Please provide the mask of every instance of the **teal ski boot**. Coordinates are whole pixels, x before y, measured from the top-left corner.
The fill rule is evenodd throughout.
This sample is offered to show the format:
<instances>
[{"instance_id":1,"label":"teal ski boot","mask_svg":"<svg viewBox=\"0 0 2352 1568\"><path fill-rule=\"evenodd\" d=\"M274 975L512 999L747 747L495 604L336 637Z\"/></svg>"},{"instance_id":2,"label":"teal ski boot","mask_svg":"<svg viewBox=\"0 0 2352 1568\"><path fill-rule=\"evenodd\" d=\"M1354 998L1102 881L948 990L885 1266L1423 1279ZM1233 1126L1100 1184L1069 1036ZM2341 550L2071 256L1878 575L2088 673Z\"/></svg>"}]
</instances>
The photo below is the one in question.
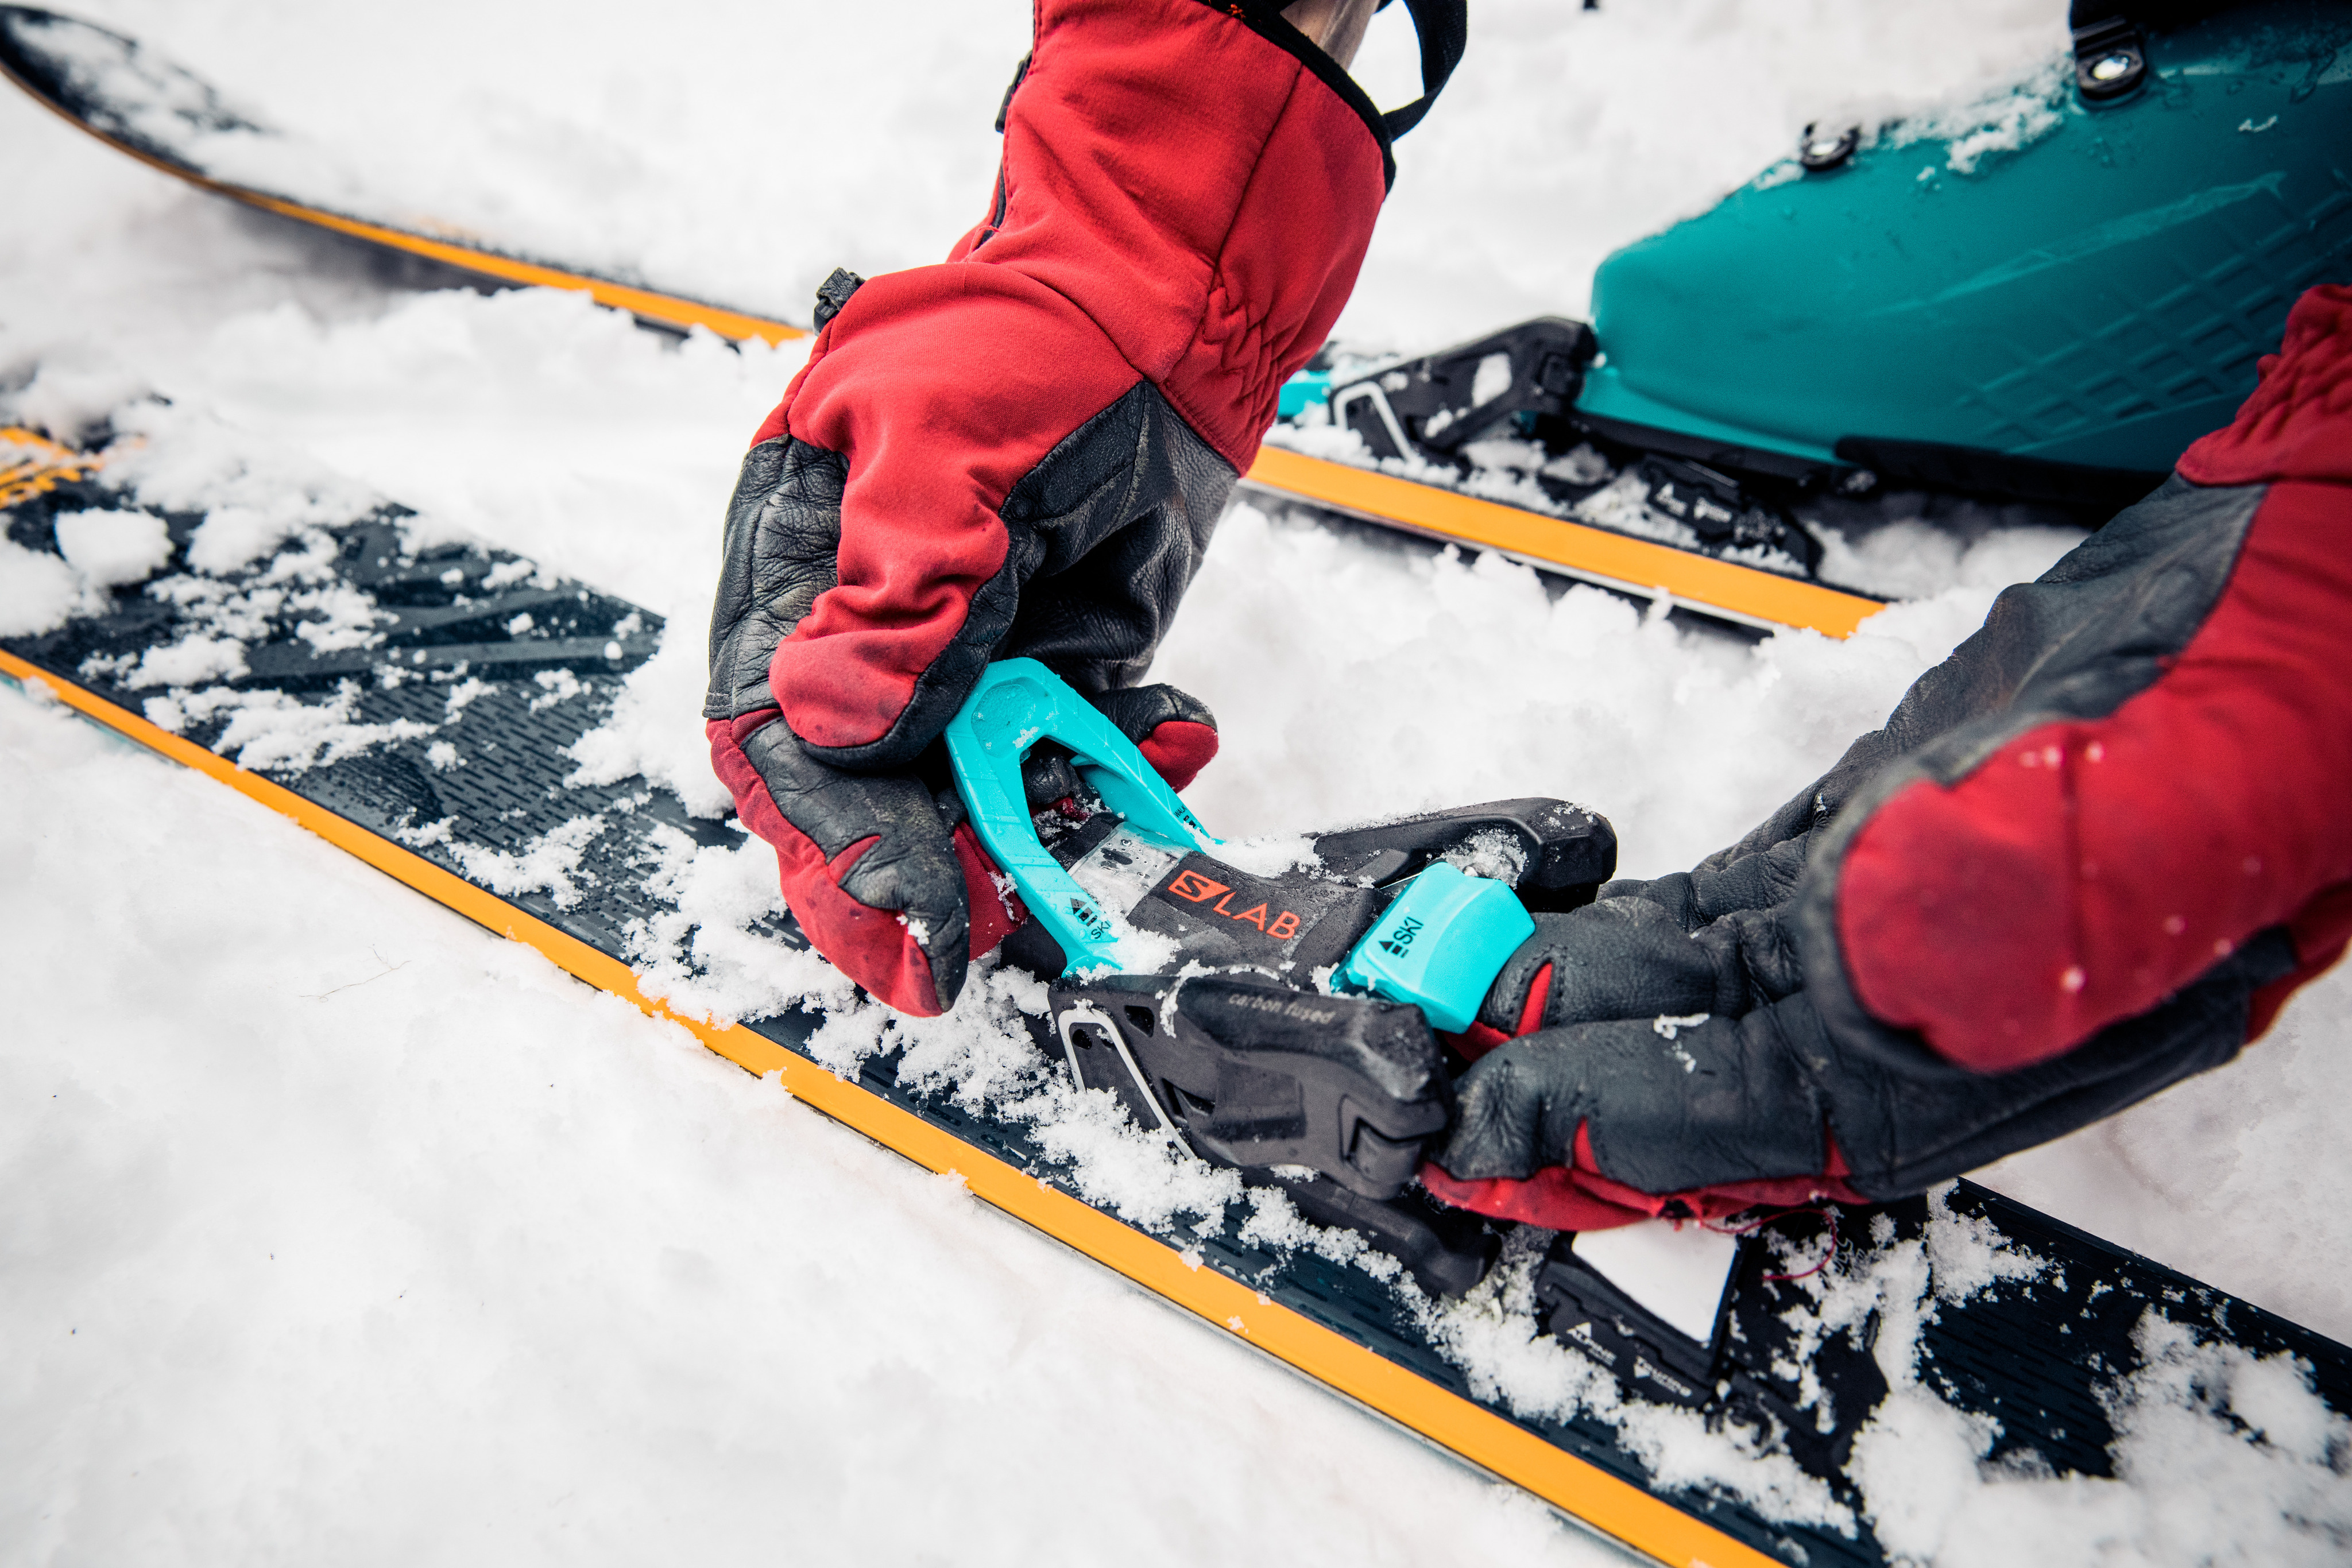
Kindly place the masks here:
<instances>
[{"instance_id":1,"label":"teal ski boot","mask_svg":"<svg viewBox=\"0 0 2352 1568\"><path fill-rule=\"evenodd\" d=\"M1571 516L1769 570L1810 576L1821 563L1817 529L1913 515L1942 518L1990 502L2002 518L2095 526L2158 485L2189 442L2231 419L2305 288L2352 278L2352 6L2341 3L2076 0L2074 51L2002 99L1930 123L1810 128L1795 152L1709 211L1613 254L1595 275L1592 327L1547 318L1418 361L1330 381L1327 417L1358 433L1370 455L1474 470L1477 443L1498 435L1540 443L1544 452L1512 462ZM1597 511L1583 503L1638 475L1643 508Z\"/></svg>"}]
</instances>

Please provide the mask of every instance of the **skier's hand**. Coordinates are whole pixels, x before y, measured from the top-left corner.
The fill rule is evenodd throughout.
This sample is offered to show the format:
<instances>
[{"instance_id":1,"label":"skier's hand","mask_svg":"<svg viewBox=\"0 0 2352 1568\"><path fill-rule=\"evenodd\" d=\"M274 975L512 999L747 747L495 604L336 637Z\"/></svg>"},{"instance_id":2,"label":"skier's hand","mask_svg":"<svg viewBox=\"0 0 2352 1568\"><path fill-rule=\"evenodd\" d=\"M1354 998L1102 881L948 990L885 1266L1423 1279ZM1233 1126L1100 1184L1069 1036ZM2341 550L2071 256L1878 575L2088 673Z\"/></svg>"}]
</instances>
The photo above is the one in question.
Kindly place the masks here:
<instances>
[{"instance_id":1,"label":"skier's hand","mask_svg":"<svg viewBox=\"0 0 2352 1568\"><path fill-rule=\"evenodd\" d=\"M731 791L743 823L777 850L785 902L814 946L856 983L898 1009L925 1017L947 1011L961 989L972 947L973 883L981 890L980 908L998 903L967 831L959 842L923 782L910 773L858 774L816 760L770 709L736 723L709 722L715 769Z\"/></svg>"},{"instance_id":2,"label":"skier's hand","mask_svg":"<svg viewBox=\"0 0 2352 1568\"><path fill-rule=\"evenodd\" d=\"M814 349L747 455L730 512L724 572L715 609L706 718L731 720L772 706L816 760L861 771L906 767L925 749L992 659L1035 657L1081 694L1118 691L1141 679L1238 476L1251 465L1286 382L1322 344L1349 292L1387 187L1390 140L1427 104L1382 117L1314 42L1269 12L1161 0L1118 7L1043 0L1032 54L1005 101L1003 163L985 217L940 265L866 279L837 270L820 290ZM1433 94L1460 50L1459 0L1412 0L1437 28L1423 66Z\"/></svg>"},{"instance_id":3,"label":"skier's hand","mask_svg":"<svg viewBox=\"0 0 2352 1568\"><path fill-rule=\"evenodd\" d=\"M1463 1050L1479 1053L1456 1082L1457 1117L1423 1182L1440 1197L1479 1211L1561 1228L1596 1228L1658 1213L1669 1198L1705 1217L1726 1215L1756 1202L1858 1197L1836 1171L1801 1071L1804 1053L1819 1054L1820 1027L1803 993L1804 975L1785 904L1710 910L1706 894L1736 900L1771 887L1796 855L1779 844L1760 862L1646 882L1612 882L1594 904L1563 914L1546 914L1496 977Z\"/></svg>"},{"instance_id":4,"label":"skier's hand","mask_svg":"<svg viewBox=\"0 0 2352 1568\"><path fill-rule=\"evenodd\" d=\"M708 722L715 770L730 789L744 823L777 850L785 901L814 946L859 985L898 1010L930 1017L953 1007L971 959L989 951L1026 915L1000 888L994 868L950 795L940 795L912 768L863 774L819 761L769 707L737 720ZM1092 699L1174 788L1181 789L1217 749L1214 718L1203 705L1172 686L1153 685Z\"/></svg>"},{"instance_id":5,"label":"skier's hand","mask_svg":"<svg viewBox=\"0 0 2352 1568\"><path fill-rule=\"evenodd\" d=\"M1681 1206L1700 1213L1821 1197L1891 1199L2069 1131L2234 1056L2300 985L2336 963L2352 933L2352 288L2320 287L2294 308L2284 345L2233 425L2192 445L2170 482L2114 519L2036 582L2007 590L1980 630L1913 686L1886 723L1744 841L1685 875L1607 885L1591 908L1547 921L1505 970L1481 1015L1490 1050L1458 1080L1461 1116L1424 1181L1440 1196L1486 1212L1579 1228Z\"/></svg>"},{"instance_id":6,"label":"skier's hand","mask_svg":"<svg viewBox=\"0 0 2352 1568\"><path fill-rule=\"evenodd\" d=\"M1537 930L1503 967L1481 1009L1479 1022L1507 1038L1561 1025L1606 1019L1746 1011L1756 1000L1787 994L1802 985L1785 928L1773 912L1738 912L1691 932L1664 905L1623 891L1637 884L1617 883L1596 903L1564 914L1538 913Z\"/></svg>"},{"instance_id":7,"label":"skier's hand","mask_svg":"<svg viewBox=\"0 0 2352 1568\"><path fill-rule=\"evenodd\" d=\"M1387 186L1389 142L1426 104L1382 117L1314 44L1270 13L1164 0L1116 7L1044 0L1031 58L1007 100L1003 163L988 214L941 265L865 280L837 271L820 292L814 348L747 455L730 513L704 716L746 822L775 837L789 898L815 945L894 1006L930 1012L950 1004L959 985L957 861L945 819L919 810L911 775L989 661L1027 655L1107 704L1152 761L1180 785L1214 751L1214 729L1196 706L1129 690L1144 674L1229 496L1273 419L1281 384L1319 348L1349 294ZM1460 50L1459 0L1411 1L1442 24L1423 58L1432 93Z\"/></svg>"},{"instance_id":8,"label":"skier's hand","mask_svg":"<svg viewBox=\"0 0 2352 1568\"><path fill-rule=\"evenodd\" d=\"M1093 695L1087 699L1136 746L1142 756L1174 790L1186 789L1218 752L1219 738L1214 717L1205 705L1173 685L1160 684Z\"/></svg>"},{"instance_id":9,"label":"skier's hand","mask_svg":"<svg viewBox=\"0 0 2352 1568\"><path fill-rule=\"evenodd\" d=\"M926 668L887 746L825 747L793 731L769 675L792 633L839 583L845 464L804 444L783 438L762 443L747 457L730 508L711 651L712 687L705 711L715 770L729 786L742 821L777 850L784 898L814 946L864 988L899 1010L928 1017L953 1006L971 957L988 951L1017 922L999 894L984 854L967 829L956 831L933 800L948 781L935 757L916 766L978 671L970 651ZM1184 788L1216 751L1215 723L1206 708L1172 686L1096 691L1094 699L1176 788ZM905 650L905 630L880 612L865 634L842 637L854 682L860 660L886 660ZM1003 654L1051 652L1051 628L1087 623L1085 600L1049 598L1031 620L1042 626ZM839 737L840 713L818 702L812 727ZM1083 636L1062 638L1065 653Z\"/></svg>"}]
</instances>

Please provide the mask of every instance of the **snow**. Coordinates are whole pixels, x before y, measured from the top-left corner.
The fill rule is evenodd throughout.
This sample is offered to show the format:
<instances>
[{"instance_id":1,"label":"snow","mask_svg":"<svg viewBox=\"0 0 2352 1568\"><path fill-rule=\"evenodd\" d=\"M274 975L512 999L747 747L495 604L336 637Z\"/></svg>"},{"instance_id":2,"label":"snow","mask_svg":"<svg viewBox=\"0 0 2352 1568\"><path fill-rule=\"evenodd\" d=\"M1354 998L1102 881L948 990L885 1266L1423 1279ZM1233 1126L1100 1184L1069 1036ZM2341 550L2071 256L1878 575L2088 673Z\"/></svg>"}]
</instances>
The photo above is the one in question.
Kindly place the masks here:
<instances>
[{"instance_id":1,"label":"snow","mask_svg":"<svg viewBox=\"0 0 2352 1568\"><path fill-rule=\"evenodd\" d=\"M1919 1324L1941 1304L1956 1304L2003 1277L2031 1279L2047 1265L1996 1246L1970 1221L1943 1210L1922 1243L1902 1242L1884 1252L1864 1278L1838 1271L1823 1290L1844 1298L1847 1322L1874 1307L1881 1316L1874 1351L1894 1390L1857 1439L1852 1469L1861 1483L1875 1534L1899 1559L1972 1568L2050 1557L2053 1542L2067 1542L2083 1562L2319 1564L2341 1562L2341 1542L2352 1531L2352 1492L2340 1473L2352 1448L2352 1420L2328 1411L2312 1394L2307 1369L2284 1354L2259 1359L2239 1346L2204 1342L2148 1311L2134 1333L2144 1364L2108 1389L2102 1402L2115 1430L2115 1478L2053 1477L2045 1466L1979 1466L1998 1428L1987 1418L1963 1416L1921 1385L1915 1359Z\"/></svg>"},{"instance_id":2,"label":"snow","mask_svg":"<svg viewBox=\"0 0 2352 1568\"><path fill-rule=\"evenodd\" d=\"M1983 1464L1998 1426L1954 1408L1924 1384L1917 1363L1921 1330L1939 1313L2003 1282L2032 1282L2050 1266L1946 1205L1936 1193L1924 1236L1898 1239L1882 1215L1869 1249L1798 1281L1811 1306L1789 1317L1803 1354L1832 1336L1870 1332L1870 1352L1892 1389L1858 1436L1850 1471L1862 1493L1861 1515L1738 1429L1709 1430L1688 1411L1623 1401L1615 1385L1580 1354L1527 1333L1535 1249L1515 1242L1490 1278L1461 1301L1428 1309L1424 1320L1482 1385L1526 1416L1591 1416L1610 1423L1655 1473L1739 1496L1769 1518L1853 1533L1864 1520L1898 1562L1972 1567L2016 1563L2315 1564L2338 1561L2352 1507L2341 1472L2352 1444L2352 1420L2328 1411L2311 1393L2308 1370L2285 1354L2259 1359L2237 1346L2204 1343L2150 1312L2134 1334L2146 1364L2108 1389L2103 1403L2116 1431L2116 1478L2057 1477L2030 1462Z\"/></svg>"},{"instance_id":3,"label":"snow","mask_svg":"<svg viewBox=\"0 0 2352 1568\"><path fill-rule=\"evenodd\" d=\"M110 588L142 581L165 563L170 554L169 534L162 518L133 511L91 509L57 516L53 525L56 540L66 561L90 584Z\"/></svg>"},{"instance_id":4,"label":"snow","mask_svg":"<svg viewBox=\"0 0 2352 1568\"><path fill-rule=\"evenodd\" d=\"M1620 829L1624 875L1664 874L1731 841L1882 717L1913 678L1978 624L1995 591L1966 589L1881 613L1847 643L1790 632L1759 643L1683 632L1664 616L1586 586L1551 592L1533 572L1498 559L1383 548L1244 507L1229 514L1154 671L1210 704L1229 747L1186 794L1213 831L1326 827L1478 800L1561 794L1602 810Z\"/></svg>"},{"instance_id":5,"label":"snow","mask_svg":"<svg viewBox=\"0 0 2352 1568\"><path fill-rule=\"evenodd\" d=\"M29 550L5 538L0 538L0 635L26 635L46 632L64 623L84 602L84 582L68 561L42 551Z\"/></svg>"},{"instance_id":6,"label":"snow","mask_svg":"<svg viewBox=\"0 0 2352 1568\"><path fill-rule=\"evenodd\" d=\"M1577 1561L1579 1545L1529 1500L1479 1479L1100 1270L712 1057L689 1037L574 982L234 794L12 691L0 691L0 799L10 803L0 919L12 1010L0 1065L0 1223L10 1240L0 1300L11 1352L0 1372L0 1542L9 1561L635 1562L1094 1562L1112 1540L1128 1561L1180 1563L1248 1552L1289 1561Z\"/></svg>"},{"instance_id":7,"label":"snow","mask_svg":"<svg viewBox=\"0 0 2352 1568\"><path fill-rule=\"evenodd\" d=\"M1886 144L1899 148L1932 139L1947 142L1944 167L1961 175L1972 174L1993 154L2019 150L2059 126L2063 96L2071 88L2074 76L2072 59L2063 57L2048 60L2038 72L2018 84L1939 113L1916 116L1887 129ZM1933 165L1922 171L1922 178L1933 178Z\"/></svg>"},{"instance_id":8,"label":"snow","mask_svg":"<svg viewBox=\"0 0 2352 1568\"><path fill-rule=\"evenodd\" d=\"M575 906L584 896L573 882L585 846L603 832L607 825L602 816L574 817L535 840L521 852L487 851L475 846L452 845L467 877L507 898L541 890L549 893L560 909Z\"/></svg>"},{"instance_id":9,"label":"snow","mask_svg":"<svg viewBox=\"0 0 2352 1568\"><path fill-rule=\"evenodd\" d=\"M1593 1562L1606 1549L908 1166L231 794L15 692L0 692L0 941L12 1001L0 1134L0 1318L16 1352L0 1376L0 1544L13 1561L79 1558L1098 1560L1195 1560ZM646 775L707 815L724 810L696 717L719 514L742 448L801 352L655 337L572 295L414 290L415 271L204 196L95 145L13 95L0 99L16 200L0 228L0 382L8 415L67 437L131 436L113 471L134 507L203 511L190 593L208 629L156 661L149 716L181 721L236 658L241 627L310 591L303 530L401 500L416 540L478 537L669 618L664 644L573 758L583 781ZM856 7L693 8L650 30L598 2L556 28L506 0L329 15L286 1L111 0L87 14L152 39L274 122L309 130L399 209L795 317L833 265L875 272L935 256L980 208L996 152L985 128L1027 32L1020 5L924 5L878 28ZM1228 517L1158 669L1219 713L1226 750L1188 794L1205 823L1290 864L1309 831L1484 798L1561 793L1611 815L1633 875L1677 869L1735 837L1818 770L2063 540L2002 529L1955 543L1855 638L1717 636L1587 588L1242 507ZM1343 333L1416 350L1538 313L1577 314L1600 256L1766 168L1804 125L1932 101L1990 103L2063 43L2047 0L1938 6L1824 0L1787 15L1725 5L1480 0L1464 71L1434 119L1402 144L1400 183ZM1924 1393L1887 1412L1876 1527L1955 1562L2006 1541L2011 1561L2294 1560L2282 1518L2342 1519L2344 1442L2284 1365L2160 1339L2149 1369L2119 1391L2122 1483L1979 1475L1969 1432ZM2352 1168L2334 1123L2352 1087L2346 977L2309 989L2242 1062L1988 1175L2001 1190L2339 1337L2352 1337ZM953 1019L916 1026L853 1007L838 977L750 930L775 899L768 852L679 838L655 873L691 912L641 936L649 989L725 1017L814 994L835 1007L818 1048L837 1066L902 1046L910 1075L1034 1122L1107 1207L1169 1226L1223 1207L1233 1188L1046 1076L1003 1027L1034 996L995 969ZM1527 1333L1526 1255L1437 1321L1462 1358L1529 1410L1608 1403L1587 1362ZM1660 1474L1727 1488L1789 1519L1833 1520L1837 1505L1784 1461L1651 1406L1618 1406L1623 1432ZM0 628L51 625L153 549L124 521L53 558L0 542ZM1915 1260L1884 1249L1821 1289L1916 1314L2021 1265L1938 1228ZM374 742L331 706L299 713L262 692L236 702L236 755L290 767ZM591 818L477 873L554 890L576 869ZM1251 1223L1269 1243L1345 1250L1268 1193ZM1400 43L1391 7L1363 66L1387 101ZM318 601L319 637L365 636L364 606Z\"/></svg>"},{"instance_id":10,"label":"snow","mask_svg":"<svg viewBox=\"0 0 2352 1568\"><path fill-rule=\"evenodd\" d=\"M1543 1249L1538 1236L1522 1230L1507 1239L1502 1258L1486 1280L1457 1301L1428 1305L1420 1315L1430 1334L1468 1375L1474 1390L1529 1418L1593 1416L1616 1427L1621 1441L1667 1485L1704 1486L1740 1498L1769 1519L1843 1531L1853 1528L1852 1511L1784 1453L1765 1451L1742 1428L1710 1430L1695 1413L1625 1399L1615 1382L1597 1363L1553 1338L1534 1335L1534 1274Z\"/></svg>"}]
</instances>

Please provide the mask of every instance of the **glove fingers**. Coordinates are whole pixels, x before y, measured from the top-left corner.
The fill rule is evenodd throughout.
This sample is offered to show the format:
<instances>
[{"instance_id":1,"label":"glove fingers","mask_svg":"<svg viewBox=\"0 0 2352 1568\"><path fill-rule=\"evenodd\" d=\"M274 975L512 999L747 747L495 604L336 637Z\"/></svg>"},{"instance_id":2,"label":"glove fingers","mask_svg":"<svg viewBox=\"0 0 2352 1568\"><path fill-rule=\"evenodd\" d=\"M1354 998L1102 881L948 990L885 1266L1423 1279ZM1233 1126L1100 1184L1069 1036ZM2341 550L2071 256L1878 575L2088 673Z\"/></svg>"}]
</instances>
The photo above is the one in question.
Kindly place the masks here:
<instances>
[{"instance_id":1,"label":"glove fingers","mask_svg":"<svg viewBox=\"0 0 2352 1568\"><path fill-rule=\"evenodd\" d=\"M983 848L968 823L960 823L954 830L950 842L963 875L970 915L970 955L975 959L995 949L1004 938L1026 921L1029 916L1009 877L1005 878Z\"/></svg>"},{"instance_id":2,"label":"glove fingers","mask_svg":"<svg viewBox=\"0 0 2352 1568\"><path fill-rule=\"evenodd\" d=\"M1456 1082L1457 1110L1447 1142L1433 1163L1456 1178L1525 1177L1540 1166L1561 1163L1560 1153L1572 1145L1583 1099L1577 1064L1578 1031L1571 1030L1528 1037L1510 1042L1481 1058Z\"/></svg>"},{"instance_id":3,"label":"glove fingers","mask_svg":"<svg viewBox=\"0 0 2352 1568\"><path fill-rule=\"evenodd\" d=\"M1830 1141L1833 1124L1849 1150L1870 1152L1897 1141L1906 1148L1946 1148L1935 1137L1890 1139L1881 1131L1906 1103L1932 1105L1946 1118L1956 1097L1949 1085L1867 1083L1842 1095L1816 1077L1825 1036L1809 1002L1801 995L1733 1019L1700 1021L1620 1020L1548 1030L1507 1042L1472 1065L1454 1084L1460 1113L1434 1164L1457 1181L1521 1180L1554 1168L1573 1168L1591 1191L1604 1184L1621 1197L1706 1195L1734 1202L1810 1201L1808 1195L1843 1191L1846 1168Z\"/></svg>"},{"instance_id":4,"label":"glove fingers","mask_svg":"<svg viewBox=\"0 0 2352 1568\"><path fill-rule=\"evenodd\" d=\"M948 1010L961 991L969 962L970 921L964 873L943 823L934 822L931 831L898 831L838 856L829 869L830 880L858 909L892 915L891 929L877 929L860 913L838 936L840 954L855 953L857 965L888 976L889 994L876 991L902 1010L922 1013ZM936 998L936 1009L913 1004L928 1000L922 983L926 976ZM819 940L818 946L847 969L845 959Z\"/></svg>"},{"instance_id":5,"label":"glove fingers","mask_svg":"<svg viewBox=\"0 0 2352 1568\"><path fill-rule=\"evenodd\" d=\"M730 789L745 823L777 850L784 898L814 947L851 978L893 1008L919 1016L934 1016L951 1008L963 985L971 956L970 907L965 869L944 821L919 780L908 777L856 775L816 762L769 709L766 716L709 725L715 768Z\"/></svg>"},{"instance_id":6,"label":"glove fingers","mask_svg":"<svg viewBox=\"0 0 2352 1568\"><path fill-rule=\"evenodd\" d=\"M1173 789L1186 789L1218 751L1219 737L1214 716L1205 705L1178 688L1165 684L1106 692L1088 699L1138 747L1139 750Z\"/></svg>"},{"instance_id":7,"label":"glove fingers","mask_svg":"<svg viewBox=\"0 0 2352 1568\"><path fill-rule=\"evenodd\" d=\"M1480 1021L1507 1032L1607 1020L1715 1012L1720 992L1716 955L1709 947L1686 936L1667 912L1642 899L1611 898L1566 913L1538 913L1536 933L1521 945L1499 974L1480 1010ZM1547 987L1538 1019L1527 1018L1528 999L1540 984Z\"/></svg>"},{"instance_id":8,"label":"glove fingers","mask_svg":"<svg viewBox=\"0 0 2352 1568\"><path fill-rule=\"evenodd\" d=\"M777 843L784 899L814 946L853 981L897 1010L921 1018L949 1011L961 991L969 967L967 918L945 898L923 896L922 881L939 882L935 866L898 864L858 877L877 841L869 841L831 865L799 852L789 841ZM955 876L953 903L960 904L963 892L951 852L943 856ZM897 902L903 898L917 904L910 909Z\"/></svg>"},{"instance_id":9,"label":"glove fingers","mask_svg":"<svg viewBox=\"0 0 2352 1568\"><path fill-rule=\"evenodd\" d=\"M1138 745L1140 753L1175 790L1187 788L1217 752L1219 742L1217 732L1209 727L1182 721L1170 721L1158 727Z\"/></svg>"}]
</instances>

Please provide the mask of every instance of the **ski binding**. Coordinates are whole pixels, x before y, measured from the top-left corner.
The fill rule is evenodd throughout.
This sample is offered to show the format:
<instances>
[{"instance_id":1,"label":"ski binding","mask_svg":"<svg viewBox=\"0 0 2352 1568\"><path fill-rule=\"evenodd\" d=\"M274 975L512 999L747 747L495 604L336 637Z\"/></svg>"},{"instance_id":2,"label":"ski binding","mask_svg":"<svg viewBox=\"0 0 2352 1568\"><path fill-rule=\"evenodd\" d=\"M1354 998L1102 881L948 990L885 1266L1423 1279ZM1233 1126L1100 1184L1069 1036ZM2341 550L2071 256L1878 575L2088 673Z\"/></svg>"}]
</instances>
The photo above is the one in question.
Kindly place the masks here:
<instances>
[{"instance_id":1,"label":"ski binding","mask_svg":"<svg viewBox=\"0 0 2352 1568\"><path fill-rule=\"evenodd\" d=\"M1452 1113L1447 1051L1437 1032L1466 1030L1500 967L1535 927L1528 907L1575 907L1614 871L1615 840L1606 821L1566 802L1528 799L1461 809L1317 838L1309 864L1263 876L1218 858L1223 849L1120 731L1040 663L1013 659L991 666L945 733L950 766L973 830L1034 917L1007 941L1007 958L1051 979L1045 1045L1081 1085L1111 1091L1137 1122L1207 1161L1283 1185L1312 1219L1365 1230L1435 1290L1461 1291L1483 1274L1496 1243L1477 1217L1444 1209L1412 1187L1412 1177Z\"/></svg>"}]
</instances>

